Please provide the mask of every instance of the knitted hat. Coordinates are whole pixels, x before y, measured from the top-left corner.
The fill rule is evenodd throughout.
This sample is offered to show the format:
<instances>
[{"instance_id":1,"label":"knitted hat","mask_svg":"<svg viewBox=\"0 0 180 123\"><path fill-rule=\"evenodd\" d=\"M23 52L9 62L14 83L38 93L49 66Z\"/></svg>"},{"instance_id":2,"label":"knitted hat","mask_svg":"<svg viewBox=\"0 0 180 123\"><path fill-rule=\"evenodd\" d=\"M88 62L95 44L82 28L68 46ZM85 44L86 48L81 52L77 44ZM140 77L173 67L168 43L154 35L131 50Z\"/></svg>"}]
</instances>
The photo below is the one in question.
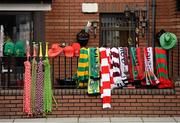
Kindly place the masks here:
<instances>
[{"instance_id":1,"label":"knitted hat","mask_svg":"<svg viewBox=\"0 0 180 123\"><path fill-rule=\"evenodd\" d=\"M167 50L172 48L176 45L177 41L177 38L175 34L169 32L165 32L167 33L162 34L160 38L160 43L161 47Z\"/></svg>"},{"instance_id":2,"label":"knitted hat","mask_svg":"<svg viewBox=\"0 0 180 123\"><path fill-rule=\"evenodd\" d=\"M90 34L84 31L86 30L82 30L77 34L77 38L78 44L79 42L81 46L86 46L89 40L90 35L88 35Z\"/></svg>"},{"instance_id":3,"label":"knitted hat","mask_svg":"<svg viewBox=\"0 0 180 123\"><path fill-rule=\"evenodd\" d=\"M54 45L53 43L51 49L49 49L48 54L50 57L55 57L59 55L63 50L64 49L60 47L58 43L55 43Z\"/></svg>"},{"instance_id":4,"label":"knitted hat","mask_svg":"<svg viewBox=\"0 0 180 123\"><path fill-rule=\"evenodd\" d=\"M72 46L74 49L74 56L79 56L80 52L80 49L81 47L79 43L73 43Z\"/></svg>"},{"instance_id":5,"label":"knitted hat","mask_svg":"<svg viewBox=\"0 0 180 123\"><path fill-rule=\"evenodd\" d=\"M63 49L64 51L64 53L66 57L73 57L74 55L74 48L71 46L67 46Z\"/></svg>"}]
</instances>

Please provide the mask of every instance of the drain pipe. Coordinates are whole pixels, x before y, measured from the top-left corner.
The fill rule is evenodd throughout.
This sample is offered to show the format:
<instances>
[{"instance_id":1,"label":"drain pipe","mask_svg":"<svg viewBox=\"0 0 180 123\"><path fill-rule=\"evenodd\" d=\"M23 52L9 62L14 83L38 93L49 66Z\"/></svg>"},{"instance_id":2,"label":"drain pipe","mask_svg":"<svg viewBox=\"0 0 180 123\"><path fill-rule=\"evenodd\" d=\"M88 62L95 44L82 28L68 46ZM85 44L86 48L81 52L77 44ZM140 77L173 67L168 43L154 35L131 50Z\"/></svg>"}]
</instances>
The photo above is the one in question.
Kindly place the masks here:
<instances>
[{"instance_id":1,"label":"drain pipe","mask_svg":"<svg viewBox=\"0 0 180 123\"><path fill-rule=\"evenodd\" d=\"M152 0L152 47L155 47L155 26L156 12L156 0Z\"/></svg>"},{"instance_id":2,"label":"drain pipe","mask_svg":"<svg viewBox=\"0 0 180 123\"><path fill-rule=\"evenodd\" d=\"M146 45L148 48L149 44L149 0L146 0L146 6L147 16L146 14L147 23L146 36Z\"/></svg>"}]
</instances>

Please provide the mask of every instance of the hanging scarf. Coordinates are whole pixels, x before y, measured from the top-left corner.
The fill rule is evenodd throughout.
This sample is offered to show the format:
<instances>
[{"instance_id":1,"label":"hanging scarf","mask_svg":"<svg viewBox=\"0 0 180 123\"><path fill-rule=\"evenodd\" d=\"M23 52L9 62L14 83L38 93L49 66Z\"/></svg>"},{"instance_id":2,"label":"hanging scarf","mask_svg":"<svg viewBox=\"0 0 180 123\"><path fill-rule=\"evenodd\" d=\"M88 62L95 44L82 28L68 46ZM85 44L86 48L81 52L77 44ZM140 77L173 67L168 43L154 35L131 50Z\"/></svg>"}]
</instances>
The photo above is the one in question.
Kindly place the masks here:
<instances>
[{"instance_id":1,"label":"hanging scarf","mask_svg":"<svg viewBox=\"0 0 180 123\"><path fill-rule=\"evenodd\" d=\"M34 110L35 106L34 108L35 102L35 92L36 86L37 72L37 60L36 62L35 58L33 58L32 63L32 77L31 75L32 79L31 90L31 109L34 114Z\"/></svg>"},{"instance_id":2,"label":"hanging scarf","mask_svg":"<svg viewBox=\"0 0 180 123\"><path fill-rule=\"evenodd\" d=\"M52 112L52 87L51 78L50 65L48 57L48 42L46 42L46 59L42 62L44 62L45 71L44 69L44 91L43 95L44 93L43 98L43 108L45 113Z\"/></svg>"},{"instance_id":3,"label":"hanging scarf","mask_svg":"<svg viewBox=\"0 0 180 123\"><path fill-rule=\"evenodd\" d=\"M142 61L140 53L140 48L131 47L130 51L131 51L132 68L133 78L135 80L142 80L144 76L143 75L143 68Z\"/></svg>"},{"instance_id":4,"label":"hanging scarf","mask_svg":"<svg viewBox=\"0 0 180 123\"><path fill-rule=\"evenodd\" d=\"M28 114L29 115L31 115L32 114L31 109L31 100L30 102L31 98L30 99L31 95L31 65L29 61L25 61L27 62L24 62L25 70L24 85L24 94L23 98L24 104L24 112Z\"/></svg>"},{"instance_id":5,"label":"hanging scarf","mask_svg":"<svg viewBox=\"0 0 180 123\"><path fill-rule=\"evenodd\" d=\"M38 65L37 82L36 80L36 89L35 104L35 109L36 113L40 114L43 113L43 85L44 77L43 73L44 75L43 71L43 67L42 56L42 45L40 41L40 56L39 54L40 59Z\"/></svg>"},{"instance_id":6,"label":"hanging scarf","mask_svg":"<svg viewBox=\"0 0 180 123\"><path fill-rule=\"evenodd\" d=\"M33 53L32 68L31 74L32 73L31 79L32 77L31 91L31 107L32 113L35 113L34 109L35 109L34 105L35 107L35 92L36 86L37 72L37 66L36 55L37 57L36 50L36 45L34 41L33 43Z\"/></svg>"},{"instance_id":7,"label":"hanging scarf","mask_svg":"<svg viewBox=\"0 0 180 123\"><path fill-rule=\"evenodd\" d=\"M88 49L89 59L88 57L89 61L89 74L88 89L88 94L94 94L99 93L100 89L99 91L99 82L100 76L99 72L100 70L99 55L99 48L90 48Z\"/></svg>"},{"instance_id":8,"label":"hanging scarf","mask_svg":"<svg viewBox=\"0 0 180 123\"><path fill-rule=\"evenodd\" d=\"M113 74L113 67L111 63L112 63L111 58L111 49L110 48L106 48L106 51L108 62L110 69L110 79L111 87L113 90L115 83L114 85Z\"/></svg>"},{"instance_id":9,"label":"hanging scarf","mask_svg":"<svg viewBox=\"0 0 180 123\"><path fill-rule=\"evenodd\" d=\"M81 48L80 50L80 54L78 64L78 68L77 75L79 83L79 86L80 88L87 87L88 80L89 78L89 74L88 76L89 72L88 74L89 67L88 60L88 50L85 48Z\"/></svg>"},{"instance_id":10,"label":"hanging scarf","mask_svg":"<svg viewBox=\"0 0 180 123\"><path fill-rule=\"evenodd\" d=\"M153 85L154 86L158 84L159 82L157 78L154 73L153 57L153 51L152 47L146 47L148 48L144 48L144 57L145 67L145 71L146 85Z\"/></svg>"},{"instance_id":11,"label":"hanging scarf","mask_svg":"<svg viewBox=\"0 0 180 123\"><path fill-rule=\"evenodd\" d=\"M111 51L111 63L112 75L114 83L114 87L113 88L119 87L123 87L125 85L122 80L121 75L120 64L119 57L119 53L117 48L112 48Z\"/></svg>"},{"instance_id":12,"label":"hanging scarf","mask_svg":"<svg viewBox=\"0 0 180 123\"><path fill-rule=\"evenodd\" d=\"M23 104L24 106L23 108L25 113L29 114L27 115L32 115L31 104L31 63L29 61L30 54L29 52L30 50L29 43L27 40L26 45L26 51L27 61L24 62L25 70L24 85L24 91L23 102L24 100Z\"/></svg>"},{"instance_id":13,"label":"hanging scarf","mask_svg":"<svg viewBox=\"0 0 180 123\"><path fill-rule=\"evenodd\" d=\"M110 101L111 103L111 89L110 74L110 66L108 58L108 51L106 51L106 48L102 48L104 47L100 48L100 54L101 70L101 97L103 100L103 108L111 108Z\"/></svg>"},{"instance_id":14,"label":"hanging scarf","mask_svg":"<svg viewBox=\"0 0 180 123\"><path fill-rule=\"evenodd\" d=\"M52 86L51 81L50 70L50 66L48 58L47 57L45 61L44 59L44 65L45 69L44 74L44 91L43 102L44 112L49 113L47 112L52 112Z\"/></svg>"},{"instance_id":15,"label":"hanging scarf","mask_svg":"<svg viewBox=\"0 0 180 123\"><path fill-rule=\"evenodd\" d=\"M128 70L129 70L128 65L128 48L126 47L120 47L118 48L119 52L119 57L120 63L121 75L122 81L126 84L129 82L127 80L129 79L129 75Z\"/></svg>"},{"instance_id":16,"label":"hanging scarf","mask_svg":"<svg viewBox=\"0 0 180 123\"><path fill-rule=\"evenodd\" d=\"M159 83L158 87L161 88L173 88L173 84L172 81L169 80L168 73L167 62L167 58L166 51L164 49L157 47L155 48L156 60L157 78L158 78L160 83Z\"/></svg>"}]
</instances>

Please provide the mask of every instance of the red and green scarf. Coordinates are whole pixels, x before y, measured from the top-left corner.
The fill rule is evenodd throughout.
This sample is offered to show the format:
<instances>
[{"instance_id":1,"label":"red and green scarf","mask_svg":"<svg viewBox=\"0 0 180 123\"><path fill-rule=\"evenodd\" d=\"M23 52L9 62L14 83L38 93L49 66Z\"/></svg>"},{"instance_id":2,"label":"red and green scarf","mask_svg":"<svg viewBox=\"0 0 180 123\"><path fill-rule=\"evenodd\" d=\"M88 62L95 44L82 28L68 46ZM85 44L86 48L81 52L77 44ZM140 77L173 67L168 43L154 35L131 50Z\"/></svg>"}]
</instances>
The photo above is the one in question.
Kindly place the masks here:
<instances>
[{"instance_id":1,"label":"red and green scarf","mask_svg":"<svg viewBox=\"0 0 180 123\"><path fill-rule=\"evenodd\" d=\"M156 47L155 50L156 66L157 78L158 78L160 82L158 86L160 88L173 88L173 84L172 81L169 80L168 73L167 61L167 57L166 50L162 49L163 48Z\"/></svg>"},{"instance_id":2,"label":"red and green scarf","mask_svg":"<svg viewBox=\"0 0 180 123\"><path fill-rule=\"evenodd\" d=\"M131 52L131 56L132 70L133 80L142 80L144 78L143 65L141 55L140 51L141 52L140 48L131 47L130 52Z\"/></svg>"}]
</instances>

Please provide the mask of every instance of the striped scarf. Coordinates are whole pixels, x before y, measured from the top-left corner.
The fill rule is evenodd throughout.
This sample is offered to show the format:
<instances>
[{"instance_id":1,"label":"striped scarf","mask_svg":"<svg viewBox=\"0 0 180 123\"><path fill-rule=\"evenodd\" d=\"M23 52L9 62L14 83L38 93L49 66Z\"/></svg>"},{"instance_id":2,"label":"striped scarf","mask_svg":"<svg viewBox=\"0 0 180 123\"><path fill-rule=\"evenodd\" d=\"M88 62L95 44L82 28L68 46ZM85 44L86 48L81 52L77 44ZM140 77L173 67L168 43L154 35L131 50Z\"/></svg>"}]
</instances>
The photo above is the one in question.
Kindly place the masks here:
<instances>
[{"instance_id":1,"label":"striped scarf","mask_svg":"<svg viewBox=\"0 0 180 123\"><path fill-rule=\"evenodd\" d=\"M140 48L131 47L130 52L131 50L131 57L132 67L133 79L136 80L142 80L144 76L143 73L144 75L143 71L143 68L142 61L140 53L140 51L141 53Z\"/></svg>"},{"instance_id":2,"label":"striped scarf","mask_svg":"<svg viewBox=\"0 0 180 123\"><path fill-rule=\"evenodd\" d=\"M126 47L120 47L118 48L119 52L119 56L120 64L121 73L121 77L124 83L128 83L127 79L129 78L128 71L129 70L128 66L129 68L128 63L128 48Z\"/></svg>"},{"instance_id":3,"label":"striped scarf","mask_svg":"<svg viewBox=\"0 0 180 123\"><path fill-rule=\"evenodd\" d=\"M121 87L125 85L122 80L121 75L120 64L119 57L119 53L117 48L113 47L110 52L111 54L111 67L113 80L114 84L112 88L114 88Z\"/></svg>"},{"instance_id":4,"label":"striped scarf","mask_svg":"<svg viewBox=\"0 0 180 123\"><path fill-rule=\"evenodd\" d=\"M106 51L106 48L102 48L104 47L100 48L100 54L101 70L101 97L103 100L103 108L111 108L110 101L111 103L111 84L110 80L111 82L110 77L110 66L108 56L108 51Z\"/></svg>"},{"instance_id":5,"label":"striped scarf","mask_svg":"<svg viewBox=\"0 0 180 123\"><path fill-rule=\"evenodd\" d=\"M28 114L29 115L33 114L32 113L31 108L31 65L29 61L25 61L27 62L24 62L25 70L24 85L24 97L23 95L24 107L23 108L24 112Z\"/></svg>"},{"instance_id":6,"label":"striped scarf","mask_svg":"<svg viewBox=\"0 0 180 123\"><path fill-rule=\"evenodd\" d=\"M82 88L87 87L87 85L89 77L89 71L88 56L88 50L85 48L81 48L80 50L80 54L78 62L78 68L77 75L79 83L79 87Z\"/></svg>"},{"instance_id":7,"label":"striped scarf","mask_svg":"<svg viewBox=\"0 0 180 123\"><path fill-rule=\"evenodd\" d=\"M144 59L145 67L145 71L146 85L153 85L154 86L158 84L159 82L157 78L154 73L153 57L153 51L152 47L146 47L148 48L144 48Z\"/></svg>"},{"instance_id":8,"label":"striped scarf","mask_svg":"<svg viewBox=\"0 0 180 123\"><path fill-rule=\"evenodd\" d=\"M113 73L112 65L111 62L112 64L111 57L111 49L110 48L106 48L106 55L107 53L108 62L110 69L110 78L111 88L115 87L114 86Z\"/></svg>"},{"instance_id":9,"label":"striped scarf","mask_svg":"<svg viewBox=\"0 0 180 123\"><path fill-rule=\"evenodd\" d=\"M100 92L99 87L99 81L100 75L99 73L100 69L99 56L99 48L88 48L88 52L89 56L88 54L89 58L88 57L89 61L89 74L88 89L88 94L95 94Z\"/></svg>"},{"instance_id":10,"label":"striped scarf","mask_svg":"<svg viewBox=\"0 0 180 123\"><path fill-rule=\"evenodd\" d=\"M168 73L167 62L167 58L166 51L164 49L157 47L155 48L156 64L157 78L158 78L160 82L158 86L158 88L173 88L173 84L172 81L169 80Z\"/></svg>"}]
</instances>

